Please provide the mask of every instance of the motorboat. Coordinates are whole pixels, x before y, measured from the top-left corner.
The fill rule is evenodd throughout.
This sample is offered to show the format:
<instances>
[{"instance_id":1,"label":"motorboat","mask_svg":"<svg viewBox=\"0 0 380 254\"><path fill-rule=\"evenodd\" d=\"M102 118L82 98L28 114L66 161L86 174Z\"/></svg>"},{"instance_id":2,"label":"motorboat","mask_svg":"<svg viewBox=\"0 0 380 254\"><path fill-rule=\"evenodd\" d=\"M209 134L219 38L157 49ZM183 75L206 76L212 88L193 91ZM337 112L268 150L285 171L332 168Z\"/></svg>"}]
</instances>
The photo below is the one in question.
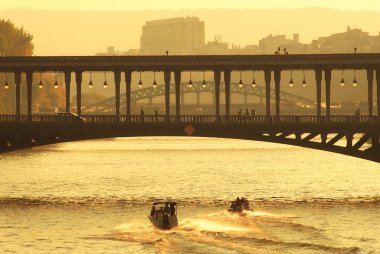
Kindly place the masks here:
<instances>
[{"instance_id":1,"label":"motorboat","mask_svg":"<svg viewBox=\"0 0 380 254\"><path fill-rule=\"evenodd\" d=\"M248 200L244 199L238 199L236 200L231 202L230 208L227 210L230 212L239 213L243 213L245 211L254 211L252 210L254 209L250 208Z\"/></svg>"},{"instance_id":2,"label":"motorboat","mask_svg":"<svg viewBox=\"0 0 380 254\"><path fill-rule=\"evenodd\" d=\"M151 212L149 216L148 217L150 221L156 228L164 230L168 230L178 226L177 211L177 203L175 202L156 202L152 204L152 207ZM161 205L160 210L156 207L160 205Z\"/></svg>"}]
</instances>

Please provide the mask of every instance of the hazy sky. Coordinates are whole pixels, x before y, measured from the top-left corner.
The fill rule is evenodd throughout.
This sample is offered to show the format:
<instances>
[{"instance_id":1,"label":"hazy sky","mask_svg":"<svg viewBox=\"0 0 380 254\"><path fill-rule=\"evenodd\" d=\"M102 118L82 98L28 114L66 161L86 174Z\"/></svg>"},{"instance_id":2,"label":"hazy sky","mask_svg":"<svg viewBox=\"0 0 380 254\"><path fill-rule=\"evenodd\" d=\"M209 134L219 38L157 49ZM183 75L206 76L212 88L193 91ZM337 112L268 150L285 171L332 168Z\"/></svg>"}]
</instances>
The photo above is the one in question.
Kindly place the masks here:
<instances>
[{"instance_id":1,"label":"hazy sky","mask_svg":"<svg viewBox=\"0 0 380 254\"><path fill-rule=\"evenodd\" d=\"M172 9L176 10L181 9L208 8L228 8L233 9L250 8L254 9L259 8L294 8L317 7L328 7L340 10L375 10L380 11L380 0L319 0L192 0L190 1L178 0L93 0L9 0L1 0L1 9L29 8L36 9L63 10L89 10L93 11L108 10L112 11L135 10L144 10L148 9L155 10Z\"/></svg>"}]
</instances>

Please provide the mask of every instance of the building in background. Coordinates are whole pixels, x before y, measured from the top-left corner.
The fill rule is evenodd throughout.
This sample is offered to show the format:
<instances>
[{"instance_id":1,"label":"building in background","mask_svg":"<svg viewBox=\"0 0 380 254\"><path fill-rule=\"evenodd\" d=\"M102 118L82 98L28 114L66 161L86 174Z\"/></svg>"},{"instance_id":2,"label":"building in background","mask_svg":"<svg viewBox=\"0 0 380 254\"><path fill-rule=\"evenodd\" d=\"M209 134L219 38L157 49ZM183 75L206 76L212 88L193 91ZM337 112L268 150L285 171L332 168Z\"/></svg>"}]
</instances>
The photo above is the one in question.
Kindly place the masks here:
<instances>
[{"instance_id":1,"label":"building in background","mask_svg":"<svg viewBox=\"0 0 380 254\"><path fill-rule=\"evenodd\" d=\"M149 21L142 27L142 33L140 43L140 55L165 55L167 50L170 55L182 55L195 54L197 50L205 45L205 23L196 17L179 17L177 18L165 19L161 20Z\"/></svg>"}]
</instances>

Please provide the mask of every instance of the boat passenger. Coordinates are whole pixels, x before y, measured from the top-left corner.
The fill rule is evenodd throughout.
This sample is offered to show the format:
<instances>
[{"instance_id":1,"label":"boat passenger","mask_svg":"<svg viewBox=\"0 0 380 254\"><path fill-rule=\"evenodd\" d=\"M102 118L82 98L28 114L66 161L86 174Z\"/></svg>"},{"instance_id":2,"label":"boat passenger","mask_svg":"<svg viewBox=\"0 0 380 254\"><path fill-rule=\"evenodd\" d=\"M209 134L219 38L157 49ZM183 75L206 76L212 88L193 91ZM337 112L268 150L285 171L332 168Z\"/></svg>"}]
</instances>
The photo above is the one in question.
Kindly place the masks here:
<instances>
[{"instance_id":1,"label":"boat passenger","mask_svg":"<svg viewBox=\"0 0 380 254\"><path fill-rule=\"evenodd\" d=\"M156 210L155 206L152 206L151 212L150 215L152 217L156 215Z\"/></svg>"},{"instance_id":2,"label":"boat passenger","mask_svg":"<svg viewBox=\"0 0 380 254\"><path fill-rule=\"evenodd\" d=\"M170 203L170 214L171 216L175 215L175 207L174 203Z\"/></svg>"},{"instance_id":3,"label":"boat passenger","mask_svg":"<svg viewBox=\"0 0 380 254\"><path fill-rule=\"evenodd\" d=\"M235 205L236 207L241 205L241 201L238 196L235 201Z\"/></svg>"},{"instance_id":4,"label":"boat passenger","mask_svg":"<svg viewBox=\"0 0 380 254\"><path fill-rule=\"evenodd\" d=\"M164 209L164 213L167 214L165 215L170 214L170 209L168 205L168 203L167 202Z\"/></svg>"}]
</instances>

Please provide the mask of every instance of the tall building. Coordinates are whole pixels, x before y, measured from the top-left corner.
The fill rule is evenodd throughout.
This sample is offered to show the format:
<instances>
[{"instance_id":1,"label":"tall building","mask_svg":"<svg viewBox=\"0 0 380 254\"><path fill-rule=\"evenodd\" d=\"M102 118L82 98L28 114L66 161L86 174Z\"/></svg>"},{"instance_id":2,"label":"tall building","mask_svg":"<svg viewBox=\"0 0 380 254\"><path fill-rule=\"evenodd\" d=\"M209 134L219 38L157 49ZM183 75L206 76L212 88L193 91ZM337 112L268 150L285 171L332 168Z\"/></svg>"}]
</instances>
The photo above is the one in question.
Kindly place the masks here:
<instances>
[{"instance_id":1,"label":"tall building","mask_svg":"<svg viewBox=\"0 0 380 254\"><path fill-rule=\"evenodd\" d=\"M142 27L142 33L140 43L140 54L145 55L165 55L168 50L170 55L182 55L195 54L197 49L205 45L205 24L196 17L179 17L177 18L165 19L161 20L149 21Z\"/></svg>"}]
</instances>

